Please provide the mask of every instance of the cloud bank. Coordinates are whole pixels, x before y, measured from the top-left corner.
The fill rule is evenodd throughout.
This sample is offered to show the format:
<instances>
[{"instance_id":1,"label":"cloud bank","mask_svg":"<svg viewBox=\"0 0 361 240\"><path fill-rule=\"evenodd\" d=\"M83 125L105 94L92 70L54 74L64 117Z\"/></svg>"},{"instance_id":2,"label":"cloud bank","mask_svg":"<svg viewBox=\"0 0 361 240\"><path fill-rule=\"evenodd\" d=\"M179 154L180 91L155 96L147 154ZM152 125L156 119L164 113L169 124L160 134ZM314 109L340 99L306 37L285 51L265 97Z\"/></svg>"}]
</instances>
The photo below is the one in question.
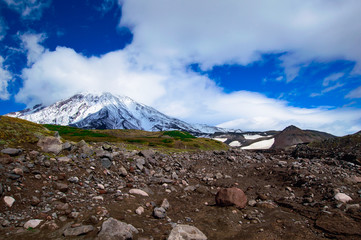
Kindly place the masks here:
<instances>
[{"instance_id":1,"label":"cloud bank","mask_svg":"<svg viewBox=\"0 0 361 240\"><path fill-rule=\"evenodd\" d=\"M0 99L3 100L8 100L10 96L10 95L7 89L8 85L8 81L9 83L12 79L12 74L7 70L3 64L4 63L4 59L1 55L0 58Z\"/></svg>"},{"instance_id":2,"label":"cloud bank","mask_svg":"<svg viewBox=\"0 0 361 240\"><path fill-rule=\"evenodd\" d=\"M41 37L28 35L23 40L28 56L28 67L22 71L23 87L15 98L29 105L41 102L48 104L81 91L107 91L128 96L140 102L150 105L167 114L191 122L205 123L246 130L258 130L281 129L291 124L304 128L327 131L337 135L356 132L361 128L361 110L349 108L336 109L321 107L309 109L290 106L287 102L269 98L256 92L240 91L226 94L212 79L189 70L188 64L199 63L203 69L209 69L216 65L231 64L249 64L259 59L262 53L284 53L281 58L282 65L285 69L285 81L291 81L297 76L299 69L313 61L329 61L337 59L344 59L356 62L354 73L360 72L361 54L361 32L356 30L361 29L361 16L358 11L361 7L361 2L357 0L314 0L301 1L283 0L272 2L266 0L248 1L214 1L204 0L192 1L176 0L172 1L160 0L125 0L121 2L123 14L119 27L129 26L133 34L133 42L124 49L108 53L99 57L86 57L69 48L59 47L52 51L41 46ZM324 80L324 87L333 87L339 74ZM253 79L242 79L242 81L250 81ZM349 97L357 96L356 92Z\"/></svg>"},{"instance_id":3,"label":"cloud bank","mask_svg":"<svg viewBox=\"0 0 361 240\"><path fill-rule=\"evenodd\" d=\"M234 63L246 65L260 58L261 53L288 53L281 57L288 81L292 81L297 75L300 68L311 61L329 61L335 59L345 59L358 62L354 70L361 74L361 50L359 46L361 39L361 16L358 12L361 8L361 1L355 0L307 0L303 1L293 0L281 0L275 1L261 0L247 1L241 0L237 1L233 0L216 1L202 0L193 1L175 0L171 1L163 0L125 0L123 4L123 16L120 22L120 26L129 26L134 34L133 45L140 53L161 59L175 59L179 61L200 63L205 70L215 65L221 65L227 63Z\"/></svg>"}]
</instances>

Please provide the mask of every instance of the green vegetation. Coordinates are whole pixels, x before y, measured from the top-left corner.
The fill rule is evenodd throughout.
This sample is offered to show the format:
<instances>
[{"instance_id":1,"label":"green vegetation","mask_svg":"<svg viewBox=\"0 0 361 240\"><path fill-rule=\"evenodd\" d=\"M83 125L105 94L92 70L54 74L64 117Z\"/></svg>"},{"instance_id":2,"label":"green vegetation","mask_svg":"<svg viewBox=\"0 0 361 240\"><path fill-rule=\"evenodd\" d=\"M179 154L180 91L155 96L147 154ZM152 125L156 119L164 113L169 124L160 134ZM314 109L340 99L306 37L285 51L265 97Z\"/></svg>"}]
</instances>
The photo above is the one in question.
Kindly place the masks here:
<instances>
[{"instance_id":1,"label":"green vegetation","mask_svg":"<svg viewBox=\"0 0 361 240\"><path fill-rule=\"evenodd\" d=\"M83 139L86 141L92 142L111 141L116 141L117 139L116 137L109 135L109 134L96 132L92 130L82 129L74 127L55 125L46 124L42 126L44 126L48 129L52 131L57 131L61 137L62 137L67 140L74 141L79 141Z\"/></svg>"},{"instance_id":2,"label":"green vegetation","mask_svg":"<svg viewBox=\"0 0 361 240\"><path fill-rule=\"evenodd\" d=\"M175 138L184 139L195 138L197 138L187 132L179 131L165 131L163 134L163 136L169 136Z\"/></svg>"},{"instance_id":3,"label":"green vegetation","mask_svg":"<svg viewBox=\"0 0 361 240\"><path fill-rule=\"evenodd\" d=\"M211 139L197 138L187 132L177 131L154 132L150 132L139 130L125 129L127 130L116 130L112 129L108 130L99 130L83 129L67 126L51 125L47 124L43 125L36 124L28 121L15 118L1 116L0 119L0 144L11 146L15 146L25 144L33 144L37 142L39 136L45 135L54 136L54 132L57 131L62 139L77 142L84 139L87 142L107 142L120 143L129 150L153 148L164 152L185 151L210 150L224 150L228 148L228 146L220 142Z\"/></svg>"},{"instance_id":4,"label":"green vegetation","mask_svg":"<svg viewBox=\"0 0 361 240\"><path fill-rule=\"evenodd\" d=\"M9 147L14 146L14 147L18 145L31 143L35 143L38 141L38 137L44 135L53 135L54 133L50 131L41 125L24 120L5 116L0 116L0 145L8 145Z\"/></svg>"}]
</instances>

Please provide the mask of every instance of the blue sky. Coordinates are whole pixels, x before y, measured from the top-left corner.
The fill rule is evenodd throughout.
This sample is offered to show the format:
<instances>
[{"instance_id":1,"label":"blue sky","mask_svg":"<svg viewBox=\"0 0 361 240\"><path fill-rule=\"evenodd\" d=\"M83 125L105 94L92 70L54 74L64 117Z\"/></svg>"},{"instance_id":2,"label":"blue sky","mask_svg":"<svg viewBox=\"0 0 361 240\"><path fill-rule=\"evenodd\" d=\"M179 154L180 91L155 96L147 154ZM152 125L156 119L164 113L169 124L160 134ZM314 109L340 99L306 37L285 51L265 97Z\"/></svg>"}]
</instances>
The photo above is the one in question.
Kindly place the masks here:
<instances>
[{"instance_id":1,"label":"blue sky","mask_svg":"<svg viewBox=\"0 0 361 240\"><path fill-rule=\"evenodd\" d=\"M348 134L361 130L361 30L361 2L357 0L308 0L304 1L290 0L281 0L271 3L267 0L247 1L226 0L221 2L214 0L176 0L172 1L158 0L93 0L81 1L59 0L0 0L0 114L21 110L38 103L50 104L82 91L107 91L128 96L145 104L150 105L167 114L191 122L203 123L245 130L280 130L288 125L293 124L302 128L326 131L338 135Z\"/></svg>"}]
</instances>

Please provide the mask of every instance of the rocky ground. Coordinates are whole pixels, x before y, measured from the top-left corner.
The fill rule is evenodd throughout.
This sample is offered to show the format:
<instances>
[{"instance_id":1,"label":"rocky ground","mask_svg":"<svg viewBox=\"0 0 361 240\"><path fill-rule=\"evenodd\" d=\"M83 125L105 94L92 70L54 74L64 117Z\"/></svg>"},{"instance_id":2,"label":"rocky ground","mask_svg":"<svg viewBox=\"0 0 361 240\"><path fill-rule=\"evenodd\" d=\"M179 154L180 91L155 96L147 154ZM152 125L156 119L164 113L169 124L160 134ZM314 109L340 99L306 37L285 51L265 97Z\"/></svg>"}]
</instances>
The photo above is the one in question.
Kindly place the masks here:
<instances>
[{"instance_id":1,"label":"rocky ground","mask_svg":"<svg viewBox=\"0 0 361 240\"><path fill-rule=\"evenodd\" d=\"M36 144L16 148L1 148L0 163L0 239L182 239L361 239L361 170L360 165L340 159L318 154L316 158L306 158L303 147L289 152L281 151L255 152L233 149L227 151L189 152L166 154L152 150L133 151L125 150L121 144L101 143L89 144L83 141L76 143L67 142L61 143L57 137L45 137ZM235 187L243 190L248 200L245 207L235 206L220 206L216 204L215 197L219 189ZM194 237L176 238L177 232L187 232ZM111 238L115 234L119 238Z\"/></svg>"}]
</instances>

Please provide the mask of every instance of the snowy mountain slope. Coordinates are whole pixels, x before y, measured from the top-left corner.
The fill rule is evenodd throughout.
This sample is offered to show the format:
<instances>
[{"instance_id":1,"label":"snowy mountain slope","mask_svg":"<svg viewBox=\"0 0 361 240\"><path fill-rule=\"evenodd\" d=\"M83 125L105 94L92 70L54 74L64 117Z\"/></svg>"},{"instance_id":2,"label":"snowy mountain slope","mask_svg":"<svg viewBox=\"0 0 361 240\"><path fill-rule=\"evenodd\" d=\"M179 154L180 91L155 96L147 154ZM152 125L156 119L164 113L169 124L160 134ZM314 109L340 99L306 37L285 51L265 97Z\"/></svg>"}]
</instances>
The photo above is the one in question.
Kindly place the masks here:
<instances>
[{"instance_id":1,"label":"snowy mountain slope","mask_svg":"<svg viewBox=\"0 0 361 240\"><path fill-rule=\"evenodd\" d=\"M77 94L66 100L60 101L48 106L37 105L32 109L27 109L22 111L7 114L7 116L15 117L24 119L41 124L47 124L68 125L83 128L106 129L137 129L150 131L181 130L187 131L198 135L209 134L216 132L227 132L230 130L201 124L190 124L175 118L173 118L161 113L154 108L138 103L130 98L125 96L113 95L109 93L102 93L98 94L90 93Z\"/></svg>"}]
</instances>

